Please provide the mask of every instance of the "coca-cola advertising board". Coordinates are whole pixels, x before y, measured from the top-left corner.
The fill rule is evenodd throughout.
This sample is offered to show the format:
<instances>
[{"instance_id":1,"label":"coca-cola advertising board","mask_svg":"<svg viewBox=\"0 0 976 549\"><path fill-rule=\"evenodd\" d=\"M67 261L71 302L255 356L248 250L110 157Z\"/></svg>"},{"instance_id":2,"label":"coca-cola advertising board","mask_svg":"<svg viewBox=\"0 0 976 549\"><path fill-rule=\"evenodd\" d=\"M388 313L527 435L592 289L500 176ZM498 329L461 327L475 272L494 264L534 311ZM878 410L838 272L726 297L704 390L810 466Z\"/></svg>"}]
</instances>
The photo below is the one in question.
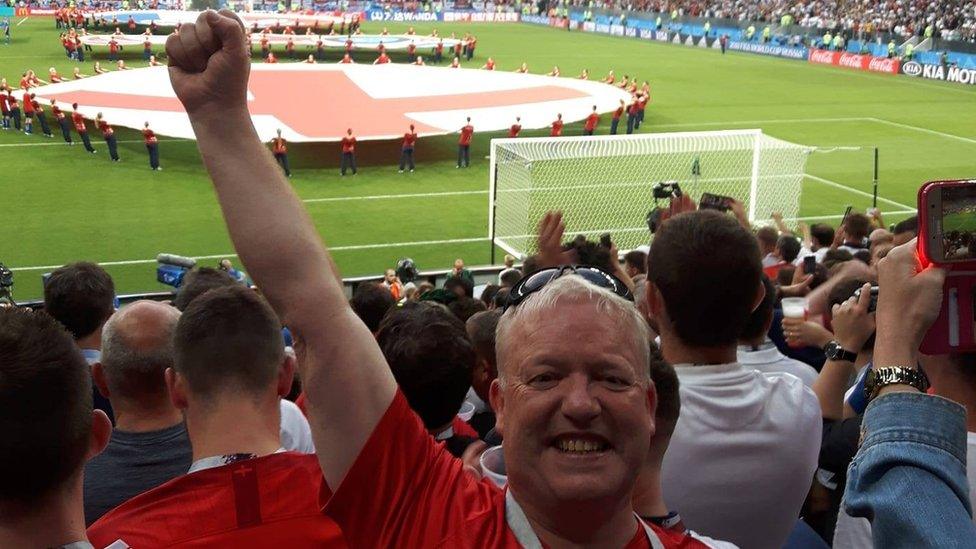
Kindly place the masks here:
<instances>
[{"instance_id":1,"label":"coca-cola advertising board","mask_svg":"<svg viewBox=\"0 0 976 549\"><path fill-rule=\"evenodd\" d=\"M892 74L898 74L901 60L842 52L835 52L824 50L814 49L810 51L808 60L810 63L832 65L859 70Z\"/></svg>"}]
</instances>

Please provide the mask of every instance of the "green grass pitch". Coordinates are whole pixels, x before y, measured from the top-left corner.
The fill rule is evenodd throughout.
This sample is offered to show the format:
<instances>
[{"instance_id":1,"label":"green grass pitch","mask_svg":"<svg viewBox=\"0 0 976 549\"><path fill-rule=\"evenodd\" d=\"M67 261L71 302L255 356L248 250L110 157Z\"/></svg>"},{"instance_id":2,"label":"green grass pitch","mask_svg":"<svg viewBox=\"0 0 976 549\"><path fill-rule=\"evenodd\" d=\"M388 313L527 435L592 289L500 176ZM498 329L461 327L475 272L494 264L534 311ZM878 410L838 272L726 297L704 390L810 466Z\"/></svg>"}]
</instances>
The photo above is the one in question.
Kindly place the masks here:
<instances>
[{"instance_id":1,"label":"green grass pitch","mask_svg":"<svg viewBox=\"0 0 976 549\"><path fill-rule=\"evenodd\" d=\"M595 78L611 70L651 81L653 97L642 132L761 128L770 135L796 143L821 147L869 147L857 152L842 151L810 157L801 203L802 217L837 216L846 204L868 208L872 174L871 147L880 147L882 211L896 212L914 209L917 186L929 179L976 177L976 89L746 54L729 53L517 24L414 24L420 34L436 26L443 35L473 31L479 38L476 66L492 55L502 70L513 70L524 60L532 72L543 73L558 65L564 75L574 76L585 66ZM131 130L119 129L121 164L110 164L104 144L92 134L98 154L88 155L78 146L69 148L55 139L0 131L0 192L4 213L0 218L0 260L15 269L15 297L22 301L40 296L41 274L60 264L83 259L106 263L121 293L158 290L152 260L159 251L194 256L230 256L232 249L211 188L193 141L165 140L159 145L164 172L151 173L140 137ZM401 257L412 256L422 269L446 268L456 256L472 264L487 264L488 134L476 134L470 170L454 169L455 135L419 141L416 174L397 174L398 142L363 144L360 153L361 175L339 179L337 144L292 145L293 183L346 276L379 273ZM68 75L75 63L65 60L52 19L32 18L12 28L13 45L0 48L0 74L16 86L22 71L31 67L43 78L51 65ZM407 25L367 23L365 32L404 31ZM139 51L125 51L129 66L142 66ZM565 128L567 136L583 133L578 123ZM606 116L597 133L607 132ZM82 71L91 74L91 58Z\"/></svg>"},{"instance_id":2,"label":"green grass pitch","mask_svg":"<svg viewBox=\"0 0 976 549\"><path fill-rule=\"evenodd\" d=\"M972 212L953 213L943 217L943 232L948 233L953 231L968 232L976 232L976 213Z\"/></svg>"}]
</instances>

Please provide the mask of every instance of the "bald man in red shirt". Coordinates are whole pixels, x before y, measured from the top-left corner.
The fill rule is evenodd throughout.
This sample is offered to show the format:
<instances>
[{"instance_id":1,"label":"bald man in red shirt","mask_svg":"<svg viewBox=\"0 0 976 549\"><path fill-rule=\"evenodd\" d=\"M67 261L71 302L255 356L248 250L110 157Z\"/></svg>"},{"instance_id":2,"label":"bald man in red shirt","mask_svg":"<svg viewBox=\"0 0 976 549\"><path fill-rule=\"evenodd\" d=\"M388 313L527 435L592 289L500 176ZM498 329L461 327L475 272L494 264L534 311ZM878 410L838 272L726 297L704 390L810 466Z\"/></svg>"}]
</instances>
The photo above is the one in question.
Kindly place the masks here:
<instances>
[{"instance_id":1,"label":"bald man in red shirt","mask_svg":"<svg viewBox=\"0 0 976 549\"><path fill-rule=\"evenodd\" d=\"M463 163L464 167L468 168L470 164L470 145L473 137L474 129L471 123L471 119L469 116L466 120L466 125L460 129L460 134L458 150L458 158L456 168L461 168Z\"/></svg>"},{"instance_id":2,"label":"bald man in red shirt","mask_svg":"<svg viewBox=\"0 0 976 549\"><path fill-rule=\"evenodd\" d=\"M599 116L597 113L597 106L594 105L592 111L585 121L584 126L584 134L587 135L592 136L599 122Z\"/></svg>"},{"instance_id":3,"label":"bald man in red shirt","mask_svg":"<svg viewBox=\"0 0 976 549\"><path fill-rule=\"evenodd\" d=\"M415 127L412 123L409 127L409 131L404 134L401 150L401 156L399 166L399 173L403 173L406 166L409 166L409 170L412 174L415 170L414 157L414 150L416 141L418 136L415 130Z\"/></svg>"},{"instance_id":4,"label":"bald man in red shirt","mask_svg":"<svg viewBox=\"0 0 976 549\"><path fill-rule=\"evenodd\" d=\"M353 135L353 131L350 127L347 131L347 135L341 139L341 160L340 175L345 177L347 169L351 168L353 175L357 175L357 169L355 159L355 153L356 139Z\"/></svg>"}]
</instances>

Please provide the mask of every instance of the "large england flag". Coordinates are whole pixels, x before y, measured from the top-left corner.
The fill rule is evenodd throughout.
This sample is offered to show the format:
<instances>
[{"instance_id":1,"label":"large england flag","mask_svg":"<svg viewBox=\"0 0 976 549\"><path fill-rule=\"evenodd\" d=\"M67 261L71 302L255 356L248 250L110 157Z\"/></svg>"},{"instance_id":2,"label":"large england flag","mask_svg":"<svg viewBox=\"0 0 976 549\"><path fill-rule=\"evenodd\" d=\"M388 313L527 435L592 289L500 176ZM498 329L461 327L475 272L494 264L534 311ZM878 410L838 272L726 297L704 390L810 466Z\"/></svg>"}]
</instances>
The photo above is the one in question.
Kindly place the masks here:
<instances>
[{"instance_id":1,"label":"large england flag","mask_svg":"<svg viewBox=\"0 0 976 549\"><path fill-rule=\"evenodd\" d=\"M457 133L469 117L477 132L508 129L518 115L524 128L546 128L560 113L566 123L585 119L595 106L599 112L610 112L631 95L615 87L598 82L508 72L394 64L375 65L290 63L286 64L252 64L248 90L248 105L255 126L262 140L270 140L280 128L288 141L338 141L350 127L361 141L401 137L411 123L422 136ZM195 138L188 117L172 89L165 66L122 71L36 88L35 93L39 101L49 104L54 98L63 109L78 102L80 114L90 119L100 112L110 124L140 129L147 121L157 134L185 138Z\"/></svg>"}]
</instances>

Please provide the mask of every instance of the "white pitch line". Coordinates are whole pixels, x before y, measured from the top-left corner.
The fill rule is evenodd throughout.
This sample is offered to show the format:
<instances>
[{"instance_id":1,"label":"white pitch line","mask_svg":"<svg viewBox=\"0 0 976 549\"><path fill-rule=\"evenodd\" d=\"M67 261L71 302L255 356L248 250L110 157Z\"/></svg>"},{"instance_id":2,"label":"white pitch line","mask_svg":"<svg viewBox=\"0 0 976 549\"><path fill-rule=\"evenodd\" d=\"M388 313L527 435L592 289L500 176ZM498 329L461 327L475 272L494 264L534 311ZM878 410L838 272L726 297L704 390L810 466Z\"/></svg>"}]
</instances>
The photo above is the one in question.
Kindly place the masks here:
<instances>
[{"instance_id":1,"label":"white pitch line","mask_svg":"<svg viewBox=\"0 0 976 549\"><path fill-rule=\"evenodd\" d=\"M976 139L956 135L920 127L910 125L879 118L870 118L870 120L883 124L930 134L946 138L960 141L972 144L976 144Z\"/></svg>"},{"instance_id":2,"label":"white pitch line","mask_svg":"<svg viewBox=\"0 0 976 549\"><path fill-rule=\"evenodd\" d=\"M336 246L328 248L333 252L396 247L429 246L438 245L468 243L488 241L489 237L477 237L473 238L465 238L408 242L373 244L362 245ZM119 266L157 263L156 258L149 259L97 262L101 266ZM9 267L13 271L53 270L63 266L63 264L53 265L22 267ZM215 259L237 257L235 253L220 254L197 256L189 256L196 260Z\"/></svg>"},{"instance_id":3,"label":"white pitch line","mask_svg":"<svg viewBox=\"0 0 976 549\"><path fill-rule=\"evenodd\" d=\"M29 19L29 17L25 17L16 24L16 26L19 26L25 22Z\"/></svg>"},{"instance_id":4,"label":"white pitch line","mask_svg":"<svg viewBox=\"0 0 976 549\"><path fill-rule=\"evenodd\" d=\"M399 194L379 195L357 196L331 197L302 199L302 202L308 203L335 202L369 200L401 199L414 198L473 195L488 194L487 190L481 191L452 191L421 193Z\"/></svg>"},{"instance_id":5,"label":"white pitch line","mask_svg":"<svg viewBox=\"0 0 976 549\"><path fill-rule=\"evenodd\" d=\"M32 147L36 146L40 147L47 146L62 146L67 147L72 146L61 139L56 140L58 141L30 143L16 143L0 144L0 148L5 147ZM144 143L144 140L123 140L116 142L120 144ZM159 139L160 142L188 141L190 140L176 139ZM52 127L52 133L56 130L60 131L60 128L56 127ZM55 138L59 138L61 137L59 133L54 133ZM93 145L97 145L97 142L93 140ZM75 143L82 143L79 141L75 141ZM37 133L39 136L44 134Z\"/></svg>"},{"instance_id":6,"label":"white pitch line","mask_svg":"<svg viewBox=\"0 0 976 549\"><path fill-rule=\"evenodd\" d=\"M841 117L839 118L807 118L785 119L771 119L749 120L711 122L689 123L661 124L648 124L649 127L668 127L670 128L679 127L715 126L718 127L726 125L742 125L765 124L790 123L819 123L842 122L860 122L871 121L875 119L864 117Z\"/></svg>"},{"instance_id":7,"label":"white pitch line","mask_svg":"<svg viewBox=\"0 0 976 549\"><path fill-rule=\"evenodd\" d=\"M849 192L873 199L873 194L850 187L846 185L810 174L806 174L806 177L817 182L845 190ZM885 202L905 209L914 211L913 207L908 205L878 196L878 201Z\"/></svg>"}]
</instances>

